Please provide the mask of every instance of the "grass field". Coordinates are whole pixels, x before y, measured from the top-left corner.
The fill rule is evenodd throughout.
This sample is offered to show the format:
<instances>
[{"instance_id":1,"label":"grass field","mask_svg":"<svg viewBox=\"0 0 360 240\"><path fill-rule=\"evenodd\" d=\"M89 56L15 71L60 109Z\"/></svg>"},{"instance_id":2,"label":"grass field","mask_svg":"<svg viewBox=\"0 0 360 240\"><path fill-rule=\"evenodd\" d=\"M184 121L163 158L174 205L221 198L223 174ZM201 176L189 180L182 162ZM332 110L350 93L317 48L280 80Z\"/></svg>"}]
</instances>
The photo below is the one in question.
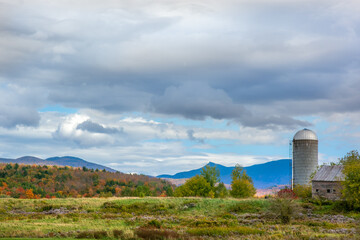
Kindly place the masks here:
<instances>
[{"instance_id":1,"label":"grass field","mask_svg":"<svg viewBox=\"0 0 360 240\"><path fill-rule=\"evenodd\" d=\"M55 199L6 199L0 199L0 238L6 239L11 238L32 238L51 239L55 238L78 239L82 238L109 239L244 239L360 239L358 225L359 214L355 213L340 214L331 212L328 206L320 206L308 203L300 203L300 211L290 224L283 224L277 219L272 217L267 212L272 201L265 199L247 199L243 200L231 199L183 198L77 198Z\"/></svg>"}]
</instances>

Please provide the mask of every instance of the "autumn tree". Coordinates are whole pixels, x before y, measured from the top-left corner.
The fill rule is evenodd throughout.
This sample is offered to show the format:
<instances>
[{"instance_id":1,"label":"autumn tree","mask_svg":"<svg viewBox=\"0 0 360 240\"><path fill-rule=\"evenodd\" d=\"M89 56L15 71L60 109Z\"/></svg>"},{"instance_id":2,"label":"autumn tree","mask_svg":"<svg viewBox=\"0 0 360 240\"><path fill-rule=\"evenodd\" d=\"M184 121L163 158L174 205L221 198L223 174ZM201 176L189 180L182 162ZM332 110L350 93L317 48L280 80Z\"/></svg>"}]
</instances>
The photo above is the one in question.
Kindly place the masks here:
<instances>
[{"instance_id":1,"label":"autumn tree","mask_svg":"<svg viewBox=\"0 0 360 240\"><path fill-rule=\"evenodd\" d=\"M230 192L231 196L235 197L236 198L241 198L252 197L256 192L256 190L254 186L251 178L247 175L245 170L239 165L237 164L233 170L231 175L232 179L231 188L232 189Z\"/></svg>"},{"instance_id":2,"label":"autumn tree","mask_svg":"<svg viewBox=\"0 0 360 240\"><path fill-rule=\"evenodd\" d=\"M340 159L340 164L344 165L343 172L344 176L345 174L345 180L343 183L343 195L346 200L351 204L353 208L355 208L359 209L360 207L360 156L358 152L359 151L353 150L345 155L344 157Z\"/></svg>"},{"instance_id":3,"label":"autumn tree","mask_svg":"<svg viewBox=\"0 0 360 240\"><path fill-rule=\"evenodd\" d=\"M28 189L27 191L26 189L25 195L26 193L26 197L29 199L31 199L35 198L35 196L33 192L33 189Z\"/></svg>"}]
</instances>

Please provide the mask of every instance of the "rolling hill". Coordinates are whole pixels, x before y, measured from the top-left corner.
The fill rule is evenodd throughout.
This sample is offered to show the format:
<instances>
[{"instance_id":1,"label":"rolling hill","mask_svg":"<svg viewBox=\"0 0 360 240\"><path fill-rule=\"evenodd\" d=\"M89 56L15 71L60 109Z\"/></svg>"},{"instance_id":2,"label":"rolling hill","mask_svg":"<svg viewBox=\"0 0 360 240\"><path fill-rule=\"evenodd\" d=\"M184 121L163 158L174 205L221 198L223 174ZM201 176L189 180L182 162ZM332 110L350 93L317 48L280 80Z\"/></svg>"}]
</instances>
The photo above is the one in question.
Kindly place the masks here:
<instances>
[{"instance_id":1,"label":"rolling hill","mask_svg":"<svg viewBox=\"0 0 360 240\"><path fill-rule=\"evenodd\" d=\"M113 169L99 164L89 162L84 160L80 158L68 156L60 157L53 157L45 159L43 159L31 156L26 156L15 159L0 158L0 163L14 163L30 165L34 164L37 165L49 165L62 166L81 167L85 167L91 169L97 169L101 170L105 169L107 171L111 172L115 172L117 171Z\"/></svg>"},{"instance_id":2,"label":"rolling hill","mask_svg":"<svg viewBox=\"0 0 360 240\"><path fill-rule=\"evenodd\" d=\"M247 173L252 179L256 188L261 189L272 187L278 185L285 185L289 184L291 175L290 171L291 167L290 168L291 160L289 159L280 159L282 160L273 161L262 164L253 165L248 167L244 167ZM231 184L231 173L234 167L228 167L218 164L209 161L208 165L212 167L214 166L218 168L220 172L220 180L226 184ZM159 178L175 179L179 179L190 178L198 174L200 174L201 168L196 169L184 172L180 172L173 175L165 175L167 174L156 176Z\"/></svg>"}]
</instances>

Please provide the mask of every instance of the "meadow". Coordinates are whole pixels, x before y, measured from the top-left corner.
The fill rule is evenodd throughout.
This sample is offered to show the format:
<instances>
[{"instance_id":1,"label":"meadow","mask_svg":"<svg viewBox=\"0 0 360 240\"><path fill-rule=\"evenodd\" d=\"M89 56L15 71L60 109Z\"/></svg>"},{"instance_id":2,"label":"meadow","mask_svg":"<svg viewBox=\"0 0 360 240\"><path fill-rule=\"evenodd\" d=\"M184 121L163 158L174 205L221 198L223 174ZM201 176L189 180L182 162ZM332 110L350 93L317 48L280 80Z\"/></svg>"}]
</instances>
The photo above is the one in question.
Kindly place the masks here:
<instances>
[{"instance_id":1,"label":"meadow","mask_svg":"<svg viewBox=\"0 0 360 240\"><path fill-rule=\"evenodd\" d=\"M294 216L289 224L283 224L271 208L273 200L252 198L244 199L178 198L165 197L123 198L74 198L52 199L22 199L4 198L0 199L0 238L19 238L23 239L32 238L52 239L56 238L73 239L189 239L360 239L359 223L360 213L350 212L345 213L337 211L331 203L321 202L307 202L297 201L298 211Z\"/></svg>"}]
</instances>

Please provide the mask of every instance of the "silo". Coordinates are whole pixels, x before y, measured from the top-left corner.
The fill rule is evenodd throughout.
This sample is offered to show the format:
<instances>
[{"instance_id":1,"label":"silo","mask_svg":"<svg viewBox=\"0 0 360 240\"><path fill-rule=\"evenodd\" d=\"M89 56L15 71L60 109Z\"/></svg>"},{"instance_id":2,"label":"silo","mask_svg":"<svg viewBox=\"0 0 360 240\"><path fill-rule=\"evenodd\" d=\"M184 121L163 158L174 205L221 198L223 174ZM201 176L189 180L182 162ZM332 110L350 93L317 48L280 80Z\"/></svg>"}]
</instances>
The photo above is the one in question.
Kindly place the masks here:
<instances>
[{"instance_id":1,"label":"silo","mask_svg":"<svg viewBox=\"0 0 360 240\"><path fill-rule=\"evenodd\" d=\"M292 180L293 186L298 184L302 185L309 184L310 179L310 175L317 169L318 163L318 140L317 136L314 132L310 130L305 128L305 129L299 131L294 135L293 142L293 149L292 172Z\"/></svg>"}]
</instances>

